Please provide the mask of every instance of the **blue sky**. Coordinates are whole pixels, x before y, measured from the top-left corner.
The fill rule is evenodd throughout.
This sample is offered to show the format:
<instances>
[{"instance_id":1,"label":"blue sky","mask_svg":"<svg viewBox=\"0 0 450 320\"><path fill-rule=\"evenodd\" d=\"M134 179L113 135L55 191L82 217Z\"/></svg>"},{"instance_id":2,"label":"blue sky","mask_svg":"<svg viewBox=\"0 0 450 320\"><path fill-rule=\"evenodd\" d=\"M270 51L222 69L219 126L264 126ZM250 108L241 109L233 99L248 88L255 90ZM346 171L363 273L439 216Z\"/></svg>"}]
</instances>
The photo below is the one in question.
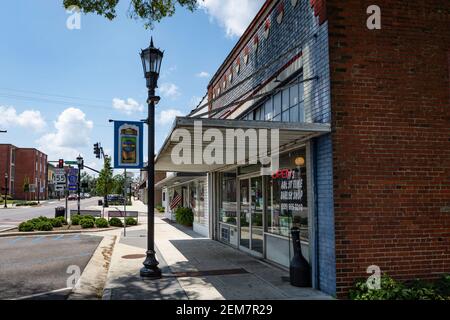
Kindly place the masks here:
<instances>
[{"instance_id":1,"label":"blue sky","mask_svg":"<svg viewBox=\"0 0 450 320\"><path fill-rule=\"evenodd\" d=\"M102 165L92 154L92 143L101 142L107 152L112 155L113 139L113 128L107 119L128 120L140 120L146 117L145 99L147 94L139 55L140 49L147 46L152 34L156 46L165 51L159 84L162 99L156 110L156 149L160 147L171 126L174 115L187 114L205 93L208 82L264 1L260 0L206 0L195 14L180 8L174 16L165 19L152 30L145 30L142 22L129 19L126 15L129 1L119 1L118 16L113 22L94 14L81 16L81 29L68 30L65 23L71 14L65 11L61 1L16 0L0 3L0 129L8 129L8 134L0 134L0 143L10 143L20 147L33 147L40 148L49 155L49 160L74 158L79 152L86 158L85 163L99 169Z\"/></svg>"}]
</instances>

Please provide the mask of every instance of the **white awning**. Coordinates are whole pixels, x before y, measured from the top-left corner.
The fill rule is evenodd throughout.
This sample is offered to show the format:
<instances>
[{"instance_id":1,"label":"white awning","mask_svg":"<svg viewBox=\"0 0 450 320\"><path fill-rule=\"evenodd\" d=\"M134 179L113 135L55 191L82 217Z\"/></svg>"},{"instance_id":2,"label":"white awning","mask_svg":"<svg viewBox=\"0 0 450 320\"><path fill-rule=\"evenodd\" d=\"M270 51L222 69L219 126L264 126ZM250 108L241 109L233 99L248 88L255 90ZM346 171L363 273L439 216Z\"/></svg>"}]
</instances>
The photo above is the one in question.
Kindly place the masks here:
<instances>
[{"instance_id":1,"label":"white awning","mask_svg":"<svg viewBox=\"0 0 450 320\"><path fill-rule=\"evenodd\" d=\"M185 183L186 182L194 180L199 178L206 177L206 173L181 172L174 172L173 174L160 181L155 184L155 189L159 190L168 187L174 186Z\"/></svg>"},{"instance_id":2,"label":"white awning","mask_svg":"<svg viewBox=\"0 0 450 320\"><path fill-rule=\"evenodd\" d=\"M184 172L208 172L217 171L230 165L220 163L208 164L204 162L192 161L189 163L176 164L173 160L172 155L172 151L175 146L179 144L181 139L174 137L181 132L176 129L185 129L181 131L188 134L192 137L191 141L192 149L192 157L194 157L195 150L203 150L212 143L209 141L200 140L193 138L199 133L198 124L201 123L201 133L202 137L208 129L217 129L213 131L222 134L224 138L223 141L227 141L227 129L242 130L254 129L258 130L265 129L267 132L278 131L279 135L279 152L303 143L310 139L330 132L330 124L322 123L296 123L265 121L241 120L207 119L203 118L177 117L174 122L172 130L170 134L166 139L162 147L155 160L155 170L163 171ZM234 143L234 155L245 153L247 150L237 143ZM227 151L224 145L222 152L225 156ZM194 129L197 124L197 130Z\"/></svg>"}]
</instances>

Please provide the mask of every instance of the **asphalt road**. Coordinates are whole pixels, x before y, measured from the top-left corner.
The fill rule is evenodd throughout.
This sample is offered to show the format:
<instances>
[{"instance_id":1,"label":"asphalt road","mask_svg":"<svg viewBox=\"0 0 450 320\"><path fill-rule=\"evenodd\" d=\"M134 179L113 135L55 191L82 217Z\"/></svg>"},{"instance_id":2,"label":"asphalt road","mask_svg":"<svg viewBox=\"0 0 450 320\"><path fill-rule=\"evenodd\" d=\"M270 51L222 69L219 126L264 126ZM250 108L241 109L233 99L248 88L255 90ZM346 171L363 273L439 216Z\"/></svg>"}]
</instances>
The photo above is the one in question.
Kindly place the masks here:
<instances>
[{"instance_id":1,"label":"asphalt road","mask_svg":"<svg viewBox=\"0 0 450 320\"><path fill-rule=\"evenodd\" d=\"M76 283L74 279L77 274L81 274L103 237L77 234L71 235L31 236L23 236L0 238L0 299L65 299L70 292L70 288Z\"/></svg>"},{"instance_id":2,"label":"asphalt road","mask_svg":"<svg viewBox=\"0 0 450 320\"><path fill-rule=\"evenodd\" d=\"M51 200L44 202L40 206L34 207L23 208L21 207L4 209L4 207L0 208L0 231L11 227L18 226L22 222L34 218L41 216L54 217L55 209L56 207L65 206L65 200L58 201L57 199L55 200ZM90 206L97 205L99 197L95 197L93 198L81 200L81 208L83 209ZM69 209L77 209L77 201L68 201Z\"/></svg>"}]
</instances>

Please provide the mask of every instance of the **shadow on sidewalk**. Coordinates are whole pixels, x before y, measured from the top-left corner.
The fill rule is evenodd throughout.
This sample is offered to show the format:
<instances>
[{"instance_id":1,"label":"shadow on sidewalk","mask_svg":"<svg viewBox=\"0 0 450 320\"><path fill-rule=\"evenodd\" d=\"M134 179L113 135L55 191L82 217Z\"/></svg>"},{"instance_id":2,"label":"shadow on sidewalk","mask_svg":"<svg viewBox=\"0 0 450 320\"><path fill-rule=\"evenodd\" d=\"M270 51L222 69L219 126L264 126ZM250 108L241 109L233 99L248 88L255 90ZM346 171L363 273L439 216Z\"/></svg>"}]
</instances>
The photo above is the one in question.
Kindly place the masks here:
<instances>
[{"instance_id":1,"label":"shadow on sidewalk","mask_svg":"<svg viewBox=\"0 0 450 320\"><path fill-rule=\"evenodd\" d=\"M162 218L160 219L173 227L186 234L195 239L198 239L205 238L204 236L200 235L194 231L193 230L193 229L189 227L183 226L169 219L165 218Z\"/></svg>"}]
</instances>

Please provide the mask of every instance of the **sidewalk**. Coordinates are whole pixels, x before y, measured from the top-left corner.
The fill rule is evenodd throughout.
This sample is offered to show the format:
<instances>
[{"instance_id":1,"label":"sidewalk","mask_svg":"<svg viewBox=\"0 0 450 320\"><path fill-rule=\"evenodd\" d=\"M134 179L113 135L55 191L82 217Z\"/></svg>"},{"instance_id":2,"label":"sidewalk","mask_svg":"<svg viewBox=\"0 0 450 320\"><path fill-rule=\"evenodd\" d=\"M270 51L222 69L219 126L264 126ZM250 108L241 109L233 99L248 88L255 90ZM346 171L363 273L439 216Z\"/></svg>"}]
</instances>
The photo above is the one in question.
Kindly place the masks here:
<instances>
[{"instance_id":1,"label":"sidewalk","mask_svg":"<svg viewBox=\"0 0 450 320\"><path fill-rule=\"evenodd\" d=\"M147 234L144 217L141 221L142 225L129 229L125 237L117 232L118 236L112 257L104 292L103 299L137 299L141 300L156 299L191 299L196 300L251 299L329 299L332 298L314 289L292 287L288 280L289 273L218 242L203 237L197 234L190 229L168 222L159 217L155 217L155 241L158 260L163 273L163 278L158 280L148 280L140 278L139 272L145 257Z\"/></svg>"}]
</instances>

